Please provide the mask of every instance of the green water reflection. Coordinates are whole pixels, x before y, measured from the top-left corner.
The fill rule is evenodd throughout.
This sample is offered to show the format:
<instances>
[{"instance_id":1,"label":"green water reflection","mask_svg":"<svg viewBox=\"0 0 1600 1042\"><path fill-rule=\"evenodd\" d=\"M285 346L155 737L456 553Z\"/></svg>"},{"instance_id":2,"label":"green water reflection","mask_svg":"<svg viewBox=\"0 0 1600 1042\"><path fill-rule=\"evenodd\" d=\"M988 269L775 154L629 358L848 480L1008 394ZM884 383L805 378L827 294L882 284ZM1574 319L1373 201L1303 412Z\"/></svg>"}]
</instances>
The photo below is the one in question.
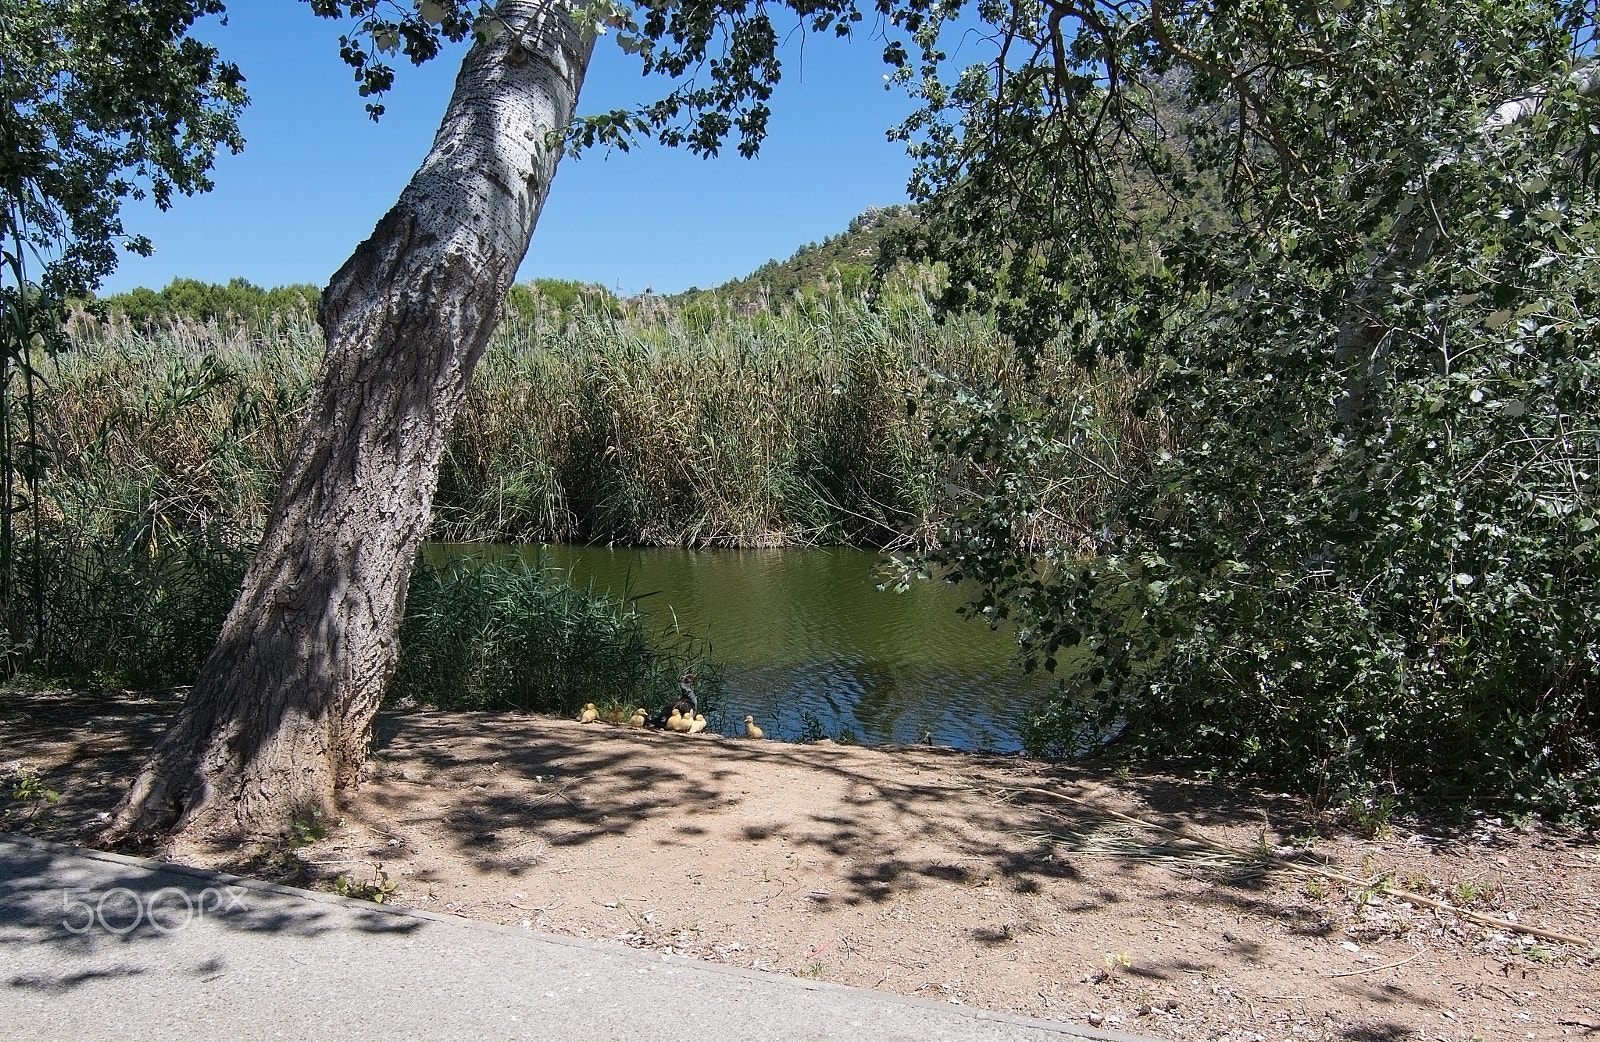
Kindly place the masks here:
<instances>
[{"instance_id":1,"label":"green water reflection","mask_svg":"<svg viewBox=\"0 0 1600 1042\"><path fill-rule=\"evenodd\" d=\"M1007 751L1020 748L1019 728L1029 706L1049 690L1044 679L1025 677L1011 662L1012 640L955 614L964 595L944 583L920 583L904 594L878 590L874 554L845 548L791 548L764 550L689 550L678 548L616 548L558 545L487 548L480 546L435 547L434 554L521 554L531 562L542 553L547 562L570 572L574 582L618 595L630 589L655 628L677 627L710 643L713 657L727 665L727 717L735 721L752 712L773 735L799 737L803 712L815 714L827 735L849 731L869 743L932 741L961 748Z\"/></svg>"}]
</instances>

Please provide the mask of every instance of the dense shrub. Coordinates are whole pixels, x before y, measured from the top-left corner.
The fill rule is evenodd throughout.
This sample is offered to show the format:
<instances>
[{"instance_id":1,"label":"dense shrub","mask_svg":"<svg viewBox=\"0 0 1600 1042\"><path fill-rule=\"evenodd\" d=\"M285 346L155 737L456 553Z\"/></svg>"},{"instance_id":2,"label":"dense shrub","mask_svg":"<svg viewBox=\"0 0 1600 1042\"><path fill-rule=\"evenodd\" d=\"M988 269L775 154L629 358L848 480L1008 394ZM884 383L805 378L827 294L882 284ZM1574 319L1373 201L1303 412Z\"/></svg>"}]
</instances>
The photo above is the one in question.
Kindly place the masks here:
<instances>
[{"instance_id":1,"label":"dense shrub","mask_svg":"<svg viewBox=\"0 0 1600 1042\"><path fill-rule=\"evenodd\" d=\"M1167 430L1159 452L1120 459L1086 553L1032 536L1060 489L1058 461L1095 436L1105 417L1046 384L1006 391L970 386L966 405L940 415L938 440L978 494L948 528L931 565L984 582L976 610L1016 623L1031 662L1062 677L1062 698L1034 719L1028 741L1036 751L1185 757L1196 769L1267 777L1330 801L1371 797L1501 802L1573 821L1600 819L1600 300L1600 197L1593 106L1595 71L1570 53L1584 10L1518 3L1406 9L1377 2L1329 13L1251 4L1253 22L1191 21L1210 62L1255 66L1263 51L1250 34L1301 31L1309 18L1329 33L1320 73L1262 72L1252 124L1241 128L1215 64L1196 63L1184 89L1202 126L1189 153L1229 183L1226 214L1177 221L1125 253L1073 254L1082 224L1018 227L1013 199L979 200L1015 238L995 241L1016 335L1042 330L1059 349L1142 361L1138 412ZM1297 149L1275 152L1264 127ZM952 222L974 219L947 199Z\"/></svg>"}]
</instances>

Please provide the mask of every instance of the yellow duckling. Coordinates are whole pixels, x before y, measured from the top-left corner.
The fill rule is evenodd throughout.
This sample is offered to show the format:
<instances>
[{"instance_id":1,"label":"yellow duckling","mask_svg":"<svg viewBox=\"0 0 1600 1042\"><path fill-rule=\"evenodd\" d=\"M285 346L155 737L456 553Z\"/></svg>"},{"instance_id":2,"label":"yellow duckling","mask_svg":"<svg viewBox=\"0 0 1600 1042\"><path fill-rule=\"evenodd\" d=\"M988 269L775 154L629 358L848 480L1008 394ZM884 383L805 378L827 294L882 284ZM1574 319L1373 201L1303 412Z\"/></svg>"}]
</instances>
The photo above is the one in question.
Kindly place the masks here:
<instances>
[{"instance_id":1,"label":"yellow duckling","mask_svg":"<svg viewBox=\"0 0 1600 1042\"><path fill-rule=\"evenodd\" d=\"M596 721L599 715L594 703L586 703L579 717L579 722L584 723L592 723Z\"/></svg>"},{"instance_id":2,"label":"yellow duckling","mask_svg":"<svg viewBox=\"0 0 1600 1042\"><path fill-rule=\"evenodd\" d=\"M745 731L748 737L755 739L763 739L765 736L763 729L756 725L752 714L745 717Z\"/></svg>"},{"instance_id":3,"label":"yellow duckling","mask_svg":"<svg viewBox=\"0 0 1600 1042\"><path fill-rule=\"evenodd\" d=\"M628 726L636 729L645 727L646 715L644 708L640 706L628 721Z\"/></svg>"},{"instance_id":4,"label":"yellow duckling","mask_svg":"<svg viewBox=\"0 0 1600 1042\"><path fill-rule=\"evenodd\" d=\"M666 725L668 729L681 733L687 733L692 725L693 721L692 717L684 715L675 710Z\"/></svg>"},{"instance_id":5,"label":"yellow duckling","mask_svg":"<svg viewBox=\"0 0 1600 1042\"><path fill-rule=\"evenodd\" d=\"M689 725L687 733L692 734L698 734L703 732L708 724L704 714L697 714Z\"/></svg>"}]
</instances>

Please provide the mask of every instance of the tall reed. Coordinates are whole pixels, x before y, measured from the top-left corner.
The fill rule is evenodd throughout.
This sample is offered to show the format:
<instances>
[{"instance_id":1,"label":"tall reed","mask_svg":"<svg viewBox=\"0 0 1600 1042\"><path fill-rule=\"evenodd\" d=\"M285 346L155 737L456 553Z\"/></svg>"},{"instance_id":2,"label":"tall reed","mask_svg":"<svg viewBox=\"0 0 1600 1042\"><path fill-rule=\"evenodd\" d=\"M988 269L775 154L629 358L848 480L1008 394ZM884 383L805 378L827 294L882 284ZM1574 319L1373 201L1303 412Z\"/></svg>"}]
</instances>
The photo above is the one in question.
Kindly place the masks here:
<instances>
[{"instance_id":1,"label":"tall reed","mask_svg":"<svg viewBox=\"0 0 1600 1042\"><path fill-rule=\"evenodd\" d=\"M251 547L211 542L179 532L155 549L53 529L41 543L36 566L26 572L27 583L36 583L44 608L40 631L29 635L28 647L8 649L17 653L9 665L40 681L88 684L103 688L178 686L192 682L216 638L225 615L236 599Z\"/></svg>"},{"instance_id":2,"label":"tall reed","mask_svg":"<svg viewBox=\"0 0 1600 1042\"><path fill-rule=\"evenodd\" d=\"M143 545L152 553L179 532L237 542L259 534L323 349L320 331L306 312L249 324L179 322L152 333L137 332L125 321L105 326L73 322L73 350L57 355L43 369L50 390L41 399L41 442L50 448L44 496L50 524Z\"/></svg>"},{"instance_id":3,"label":"tall reed","mask_svg":"<svg viewBox=\"0 0 1600 1042\"><path fill-rule=\"evenodd\" d=\"M1096 430L1071 434L1079 453L1061 464L1074 470L1057 492L1051 523L1081 535L1095 526L1095 489L1129 448L1150 438L1127 406L1128 380L1108 370L1090 378L1066 359L1047 356L1030 384L989 320L974 315L939 323L921 297L906 295L875 308L837 294L755 313L704 300L680 309L654 298L631 304L600 298L513 314L497 330L449 441L437 491L432 535L438 539L759 546L828 541L880 546L929 535L972 489L961 475L972 463L939 458L929 438L936 417L973 387L984 397L1070 393L1095 402ZM46 493L51 516L80 530L133 535L155 546L178 530L202 533L221 522L247 539L258 533L323 347L316 324L303 312L244 324L175 322L154 333L81 319L71 329L75 348L49 365L43 441L56 447Z\"/></svg>"},{"instance_id":4,"label":"tall reed","mask_svg":"<svg viewBox=\"0 0 1600 1042\"><path fill-rule=\"evenodd\" d=\"M1023 522L1051 539L1088 545L1102 497L1129 455L1152 452L1163 434L1129 407L1134 382L1109 368L1090 377L1065 359L1046 355L1030 381L987 319L971 316L938 323L922 298L909 294L874 308L836 294L753 311L702 299L688 307L577 296L567 308L520 308L497 331L449 441L436 498L432 537L457 541L602 540L628 543L750 545L827 541L881 546L934 538L941 522L1005 477L995 448L941 443L972 409L1015 408L1024 416L1044 398L1076 401L1071 428L1027 434L1052 446L1037 474L1042 509ZM80 316L69 326L72 348L42 363L38 442L48 448L40 483L40 595L48 605L39 634L10 633L0 655L21 668L115 684L187 683L214 638L261 528L324 349L309 311L244 321L173 321L153 330ZM658 647L645 641L636 611L569 590L543 569L423 569L415 576L395 693L438 704L571 710L583 701L653 705L670 694L682 669L695 667L714 708L717 678L694 646Z\"/></svg>"}]
</instances>

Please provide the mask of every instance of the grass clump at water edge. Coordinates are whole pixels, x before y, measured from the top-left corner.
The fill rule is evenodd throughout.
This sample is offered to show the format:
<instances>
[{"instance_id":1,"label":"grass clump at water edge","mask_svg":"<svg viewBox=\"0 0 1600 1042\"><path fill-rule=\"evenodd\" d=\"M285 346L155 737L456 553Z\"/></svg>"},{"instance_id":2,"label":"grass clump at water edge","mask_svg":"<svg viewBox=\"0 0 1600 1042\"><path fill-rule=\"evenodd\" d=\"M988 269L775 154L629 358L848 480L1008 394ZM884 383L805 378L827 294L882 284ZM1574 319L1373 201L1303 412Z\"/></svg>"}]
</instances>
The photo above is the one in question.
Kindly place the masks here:
<instances>
[{"instance_id":1,"label":"grass clump at water edge","mask_svg":"<svg viewBox=\"0 0 1600 1042\"><path fill-rule=\"evenodd\" d=\"M570 585L567 574L542 562L506 564L475 558L438 565L422 563L413 575L406 616L401 631L402 655L389 695L448 709L512 710L573 715L588 701L605 711L645 707L652 712L675 697L678 681L685 672L695 672L702 711L713 715L721 702L722 671L691 637L652 639L634 595L615 600Z\"/></svg>"},{"instance_id":2,"label":"grass clump at water edge","mask_svg":"<svg viewBox=\"0 0 1600 1042\"><path fill-rule=\"evenodd\" d=\"M608 708L656 708L670 700L684 671L696 672L702 709L710 715L719 706L723 673L688 635L652 637L634 596L618 600L570 586L566 573L546 565L469 559L441 565L420 562L413 574L407 612L401 628L402 652L389 695L443 708L543 712L571 715L587 700ZM176 535L155 546L142 542L47 540L22 572L43 584L44 632L30 635L30 647L1 648L23 672L11 681L28 686L83 685L106 689L176 687L192 684L240 588L251 547Z\"/></svg>"}]
</instances>

